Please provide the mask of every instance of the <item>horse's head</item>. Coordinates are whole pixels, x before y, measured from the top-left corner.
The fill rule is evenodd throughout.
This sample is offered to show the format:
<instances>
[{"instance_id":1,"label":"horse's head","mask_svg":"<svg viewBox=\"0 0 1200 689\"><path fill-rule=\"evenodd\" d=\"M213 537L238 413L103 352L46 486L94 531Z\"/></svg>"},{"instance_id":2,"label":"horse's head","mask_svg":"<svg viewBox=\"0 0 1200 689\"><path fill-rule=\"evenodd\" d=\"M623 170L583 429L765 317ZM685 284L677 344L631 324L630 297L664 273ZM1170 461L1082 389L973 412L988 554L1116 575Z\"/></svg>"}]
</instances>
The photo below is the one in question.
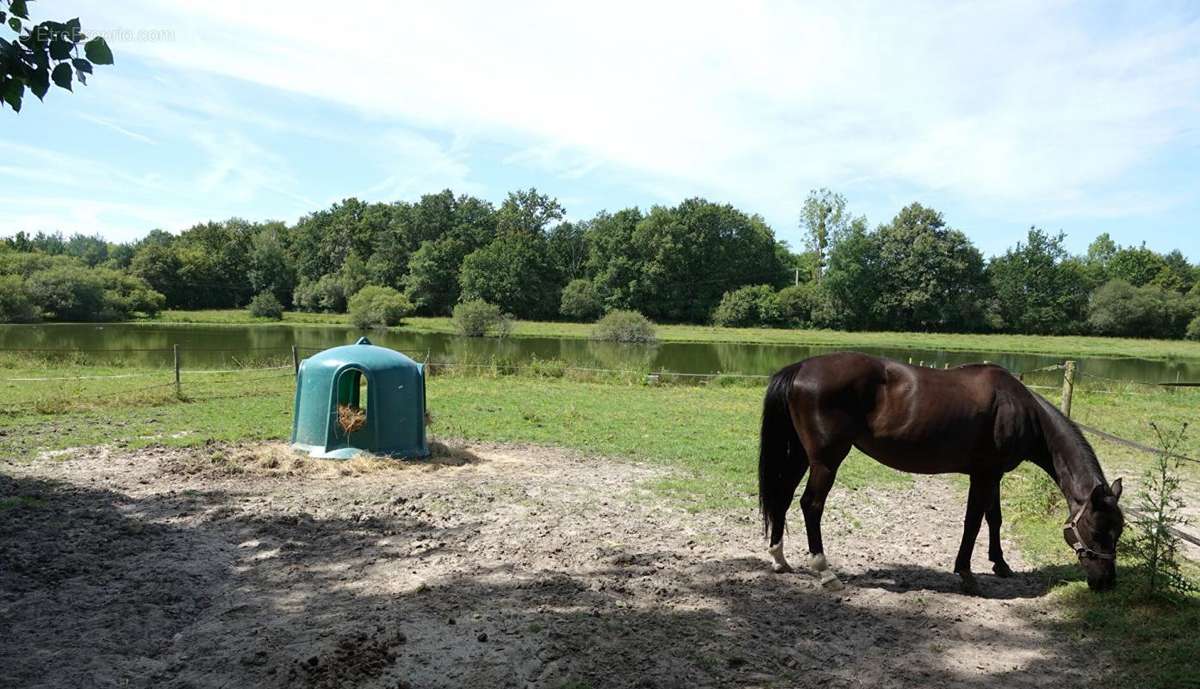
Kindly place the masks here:
<instances>
[{"instance_id":1,"label":"horse's head","mask_svg":"<svg viewBox=\"0 0 1200 689\"><path fill-rule=\"evenodd\" d=\"M1117 546L1124 524L1123 516L1118 504L1122 490L1121 479L1117 479L1110 487L1101 483L1096 486L1089 497L1063 528L1064 538L1075 551L1086 574L1089 587L1097 591L1110 589L1115 585L1116 573L1115 567Z\"/></svg>"}]
</instances>

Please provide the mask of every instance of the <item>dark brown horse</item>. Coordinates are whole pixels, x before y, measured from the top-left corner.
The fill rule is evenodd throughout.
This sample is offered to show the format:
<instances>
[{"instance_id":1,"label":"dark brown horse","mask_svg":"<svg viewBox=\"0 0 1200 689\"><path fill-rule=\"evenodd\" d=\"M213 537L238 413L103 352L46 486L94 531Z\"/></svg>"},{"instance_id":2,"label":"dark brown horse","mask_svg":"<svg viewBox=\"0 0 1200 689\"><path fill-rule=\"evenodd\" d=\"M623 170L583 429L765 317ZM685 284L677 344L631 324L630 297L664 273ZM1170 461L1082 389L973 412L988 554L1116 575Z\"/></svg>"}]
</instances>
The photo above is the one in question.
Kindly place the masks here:
<instances>
[{"instance_id":1,"label":"dark brown horse","mask_svg":"<svg viewBox=\"0 0 1200 689\"><path fill-rule=\"evenodd\" d=\"M1092 589L1108 589L1115 583L1115 554L1124 521L1117 503L1121 493L1121 479L1108 486L1094 452L1075 425L1052 405L999 366L969 365L947 370L916 367L858 353L839 353L810 358L782 369L771 378L765 396L760 443L759 476L760 506L776 571L790 571L781 549L786 514L805 472L810 475L800 500L806 527L812 568L827 588L841 588L841 583L828 568L822 543L821 516L839 466L853 446L883 464L908 473L967 473L970 483L963 534L954 567L967 593L979 592L971 570L971 555L983 518L987 519L990 539L989 556L997 576L1013 575L1001 552L1000 479L1026 459L1045 470L1063 492L1070 512L1063 536L1078 555Z\"/></svg>"}]
</instances>

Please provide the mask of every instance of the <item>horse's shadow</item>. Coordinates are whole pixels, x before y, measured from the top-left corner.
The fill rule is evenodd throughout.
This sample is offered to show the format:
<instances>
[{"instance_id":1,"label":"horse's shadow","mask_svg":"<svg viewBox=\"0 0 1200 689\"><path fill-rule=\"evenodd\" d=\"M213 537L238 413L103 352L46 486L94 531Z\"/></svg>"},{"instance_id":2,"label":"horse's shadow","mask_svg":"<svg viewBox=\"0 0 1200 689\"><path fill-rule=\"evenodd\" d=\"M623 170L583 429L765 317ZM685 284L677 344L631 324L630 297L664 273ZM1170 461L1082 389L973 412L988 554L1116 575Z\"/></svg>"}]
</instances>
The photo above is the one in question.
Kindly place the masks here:
<instances>
[{"instance_id":1,"label":"horse's shadow","mask_svg":"<svg viewBox=\"0 0 1200 689\"><path fill-rule=\"evenodd\" d=\"M845 573L843 578L848 586L880 589L895 593L925 591L933 593L962 593L961 577L947 569L940 569L908 564L890 564L872 568L860 574ZM1045 595L1051 588L1060 583L1083 580L1083 572L1075 568L1060 566L1044 566L1026 571L1019 571L1013 577L1003 578L988 572L974 572L983 597L1004 600L1035 598Z\"/></svg>"}]
</instances>

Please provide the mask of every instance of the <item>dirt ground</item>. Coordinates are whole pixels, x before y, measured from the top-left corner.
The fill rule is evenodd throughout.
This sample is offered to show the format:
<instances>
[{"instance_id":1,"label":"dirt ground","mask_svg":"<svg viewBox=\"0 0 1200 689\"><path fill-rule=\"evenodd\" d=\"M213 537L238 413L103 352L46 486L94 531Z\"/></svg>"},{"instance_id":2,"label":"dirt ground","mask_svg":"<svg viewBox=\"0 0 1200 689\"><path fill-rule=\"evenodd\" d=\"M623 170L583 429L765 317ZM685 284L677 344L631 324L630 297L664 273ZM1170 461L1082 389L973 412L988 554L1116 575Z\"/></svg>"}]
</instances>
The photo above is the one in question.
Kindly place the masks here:
<instances>
[{"instance_id":1,"label":"dirt ground","mask_svg":"<svg viewBox=\"0 0 1200 689\"><path fill-rule=\"evenodd\" d=\"M30 463L0 463L0 570L0 687L635 687L1079 687L1108 666L1089 646L1053 633L1041 578L979 576L987 598L964 597L950 568L961 527L961 496L943 479L919 478L912 489L835 491L825 520L826 547L847 589L837 594L817 589L810 571L771 574L753 509L690 513L647 488L665 469L538 447L472 445L430 464L395 467L367 460L336 464L293 459L283 448L211 446L192 450L154 449L127 454L89 448ZM803 564L799 514L786 544L794 565ZM981 537L974 569L990 573ZM1010 548L1009 562L1020 572L1020 556Z\"/></svg>"}]
</instances>

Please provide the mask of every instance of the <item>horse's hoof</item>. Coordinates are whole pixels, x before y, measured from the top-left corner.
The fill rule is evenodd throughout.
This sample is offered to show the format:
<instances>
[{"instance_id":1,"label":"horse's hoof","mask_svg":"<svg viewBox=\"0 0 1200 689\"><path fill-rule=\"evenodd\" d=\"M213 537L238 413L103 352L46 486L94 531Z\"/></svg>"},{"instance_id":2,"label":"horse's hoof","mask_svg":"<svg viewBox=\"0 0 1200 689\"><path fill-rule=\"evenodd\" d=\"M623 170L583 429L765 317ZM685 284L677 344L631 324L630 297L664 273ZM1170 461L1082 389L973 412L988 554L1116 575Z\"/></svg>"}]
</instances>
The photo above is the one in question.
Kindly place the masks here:
<instances>
[{"instance_id":1,"label":"horse's hoof","mask_svg":"<svg viewBox=\"0 0 1200 689\"><path fill-rule=\"evenodd\" d=\"M1014 576L1013 570L1002 560L995 562L992 567L993 571L998 577L1007 578Z\"/></svg>"},{"instance_id":2,"label":"horse's hoof","mask_svg":"<svg viewBox=\"0 0 1200 689\"><path fill-rule=\"evenodd\" d=\"M978 596L982 595L981 590L976 580L972 574L963 572L965 573L960 573L962 592L967 595L974 596Z\"/></svg>"},{"instance_id":3,"label":"horse's hoof","mask_svg":"<svg viewBox=\"0 0 1200 689\"><path fill-rule=\"evenodd\" d=\"M771 568L774 573L787 573L793 571L791 566L786 563L777 563L773 563Z\"/></svg>"},{"instance_id":4,"label":"horse's hoof","mask_svg":"<svg viewBox=\"0 0 1200 689\"><path fill-rule=\"evenodd\" d=\"M836 575L830 570L823 570L820 575L820 584L821 588L827 591L840 591L844 589L844 585Z\"/></svg>"}]
</instances>

